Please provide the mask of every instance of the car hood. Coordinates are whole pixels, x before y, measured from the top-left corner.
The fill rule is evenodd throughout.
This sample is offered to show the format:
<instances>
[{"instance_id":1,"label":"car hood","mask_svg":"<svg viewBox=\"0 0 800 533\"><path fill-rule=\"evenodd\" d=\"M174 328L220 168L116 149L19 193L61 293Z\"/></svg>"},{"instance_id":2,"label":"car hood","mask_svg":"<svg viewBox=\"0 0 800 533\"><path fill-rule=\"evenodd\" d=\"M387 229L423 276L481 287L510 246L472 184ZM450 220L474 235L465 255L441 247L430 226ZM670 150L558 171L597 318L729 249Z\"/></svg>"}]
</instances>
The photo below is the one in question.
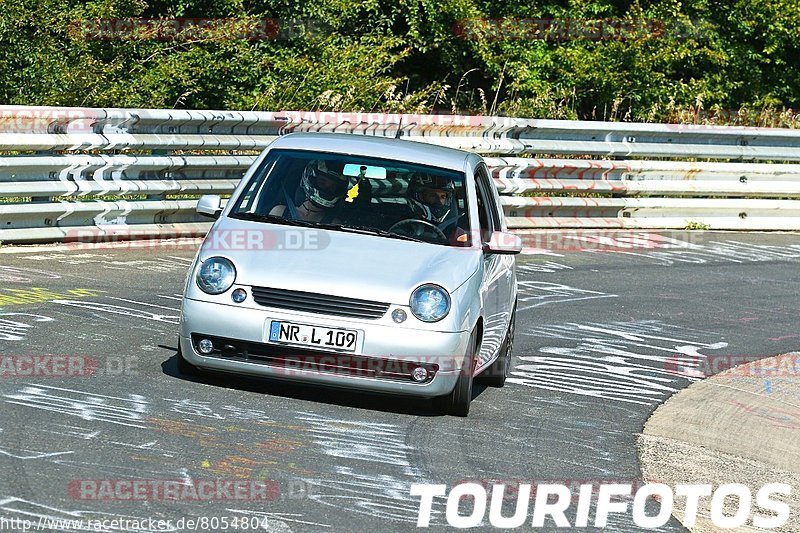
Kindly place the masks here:
<instances>
[{"instance_id":1,"label":"car hood","mask_svg":"<svg viewBox=\"0 0 800 533\"><path fill-rule=\"evenodd\" d=\"M481 250L453 247L408 241L373 235L245 221L227 218L219 220L205 240L200 252L201 261L213 256L228 257L237 269L236 285L244 285L286 289L378 301L399 305L407 305L412 290L424 283L437 283L452 293L476 271L482 256Z\"/></svg>"}]
</instances>

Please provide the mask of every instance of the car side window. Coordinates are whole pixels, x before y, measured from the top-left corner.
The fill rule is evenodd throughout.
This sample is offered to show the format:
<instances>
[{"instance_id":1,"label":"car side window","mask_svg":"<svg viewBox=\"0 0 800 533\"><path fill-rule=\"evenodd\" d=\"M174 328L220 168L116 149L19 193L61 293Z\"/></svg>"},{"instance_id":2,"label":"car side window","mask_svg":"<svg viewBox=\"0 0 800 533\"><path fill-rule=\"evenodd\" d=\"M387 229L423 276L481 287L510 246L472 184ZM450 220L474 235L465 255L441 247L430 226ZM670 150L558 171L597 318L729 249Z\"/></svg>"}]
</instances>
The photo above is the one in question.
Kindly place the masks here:
<instances>
[{"instance_id":1,"label":"car side window","mask_svg":"<svg viewBox=\"0 0 800 533\"><path fill-rule=\"evenodd\" d=\"M485 167L479 167L475 174L476 184L476 189L478 213L482 241L485 242L489 239L492 232L495 228L494 221L492 214L492 197L487 192L485 185L485 177L482 172L486 172Z\"/></svg>"},{"instance_id":2,"label":"car side window","mask_svg":"<svg viewBox=\"0 0 800 533\"><path fill-rule=\"evenodd\" d=\"M501 223L499 211L499 207L496 203L491 178L487 168L484 164L480 164L477 170L476 175L477 184L483 193L486 208L491 221L493 230L498 232L501 228Z\"/></svg>"},{"instance_id":3,"label":"car side window","mask_svg":"<svg viewBox=\"0 0 800 533\"><path fill-rule=\"evenodd\" d=\"M264 196L263 191L267 184L264 178L272 172L276 161L267 159L262 163L262 167L257 172L260 177L251 181L243 192L239 201L239 209L244 212L259 212L263 211L263 206L257 205L257 203L263 203Z\"/></svg>"}]
</instances>

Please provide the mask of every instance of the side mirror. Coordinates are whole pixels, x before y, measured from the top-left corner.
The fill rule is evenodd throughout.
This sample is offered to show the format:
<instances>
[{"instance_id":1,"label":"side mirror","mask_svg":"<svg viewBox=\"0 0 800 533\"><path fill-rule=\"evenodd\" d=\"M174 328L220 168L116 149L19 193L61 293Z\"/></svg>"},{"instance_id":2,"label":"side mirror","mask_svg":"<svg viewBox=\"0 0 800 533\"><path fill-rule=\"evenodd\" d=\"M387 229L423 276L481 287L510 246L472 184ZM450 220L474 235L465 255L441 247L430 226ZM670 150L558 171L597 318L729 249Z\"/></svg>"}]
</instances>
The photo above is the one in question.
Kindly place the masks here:
<instances>
[{"instance_id":1,"label":"side mirror","mask_svg":"<svg viewBox=\"0 0 800 533\"><path fill-rule=\"evenodd\" d=\"M497 254L512 255L521 253L523 247L521 238L517 235L511 232L495 231L490 236L489 241L483 244L484 252Z\"/></svg>"},{"instance_id":2,"label":"side mirror","mask_svg":"<svg viewBox=\"0 0 800 533\"><path fill-rule=\"evenodd\" d=\"M203 195L198 202L196 210L198 214L215 219L220 217L221 211L221 198L217 195Z\"/></svg>"}]
</instances>

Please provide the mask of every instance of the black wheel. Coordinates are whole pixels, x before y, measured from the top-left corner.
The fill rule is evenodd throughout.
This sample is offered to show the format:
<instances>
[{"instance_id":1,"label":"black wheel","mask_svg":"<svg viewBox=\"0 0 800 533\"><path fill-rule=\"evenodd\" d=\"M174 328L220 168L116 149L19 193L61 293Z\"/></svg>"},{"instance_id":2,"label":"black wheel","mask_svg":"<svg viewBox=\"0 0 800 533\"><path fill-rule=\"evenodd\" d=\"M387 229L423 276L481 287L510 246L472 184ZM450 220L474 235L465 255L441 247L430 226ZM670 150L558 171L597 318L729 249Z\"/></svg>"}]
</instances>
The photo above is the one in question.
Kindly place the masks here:
<instances>
[{"instance_id":1,"label":"black wheel","mask_svg":"<svg viewBox=\"0 0 800 533\"><path fill-rule=\"evenodd\" d=\"M194 376L199 373L199 369L184 359L179 340L178 348L176 356L177 366L178 372L183 375L190 376Z\"/></svg>"},{"instance_id":2,"label":"black wheel","mask_svg":"<svg viewBox=\"0 0 800 533\"><path fill-rule=\"evenodd\" d=\"M503 388L512 366L512 355L515 327L516 305L512 313L507 333L503 343L500 348L500 354L496 360L480 375L480 381L491 387Z\"/></svg>"},{"instance_id":3,"label":"black wheel","mask_svg":"<svg viewBox=\"0 0 800 533\"><path fill-rule=\"evenodd\" d=\"M462 417L467 417L469 413L472 396L473 373L475 365L475 358L478 348L478 339L474 331L468 345L469 347L467 353L465 354L461 372L454 388L450 394L437 398L439 410L444 414Z\"/></svg>"}]
</instances>

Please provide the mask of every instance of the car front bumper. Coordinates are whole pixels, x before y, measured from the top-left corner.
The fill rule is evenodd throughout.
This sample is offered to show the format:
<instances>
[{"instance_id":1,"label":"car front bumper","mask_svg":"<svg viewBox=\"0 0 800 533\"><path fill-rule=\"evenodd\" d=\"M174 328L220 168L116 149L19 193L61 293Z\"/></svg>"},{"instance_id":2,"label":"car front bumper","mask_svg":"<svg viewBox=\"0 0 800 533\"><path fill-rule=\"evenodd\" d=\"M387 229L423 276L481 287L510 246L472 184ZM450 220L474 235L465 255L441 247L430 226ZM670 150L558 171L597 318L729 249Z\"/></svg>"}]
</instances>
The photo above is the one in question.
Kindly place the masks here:
<instances>
[{"instance_id":1,"label":"car front bumper","mask_svg":"<svg viewBox=\"0 0 800 533\"><path fill-rule=\"evenodd\" d=\"M191 364L207 370L267 377L313 384L383 393L430 397L447 394L453 389L460 373L470 336L469 332L443 332L395 327L372 320L353 319L267 308L262 310L184 298L182 306L180 340L182 356ZM324 352L307 350L301 347L278 345L266 341L268 324L275 320L360 331L355 353ZM215 345L226 344L232 349L208 356L199 353L194 342L203 337L214 339ZM410 378L404 379L397 370L423 366L433 370L433 377L424 382L416 382ZM321 359L329 364L307 364Z\"/></svg>"}]
</instances>

